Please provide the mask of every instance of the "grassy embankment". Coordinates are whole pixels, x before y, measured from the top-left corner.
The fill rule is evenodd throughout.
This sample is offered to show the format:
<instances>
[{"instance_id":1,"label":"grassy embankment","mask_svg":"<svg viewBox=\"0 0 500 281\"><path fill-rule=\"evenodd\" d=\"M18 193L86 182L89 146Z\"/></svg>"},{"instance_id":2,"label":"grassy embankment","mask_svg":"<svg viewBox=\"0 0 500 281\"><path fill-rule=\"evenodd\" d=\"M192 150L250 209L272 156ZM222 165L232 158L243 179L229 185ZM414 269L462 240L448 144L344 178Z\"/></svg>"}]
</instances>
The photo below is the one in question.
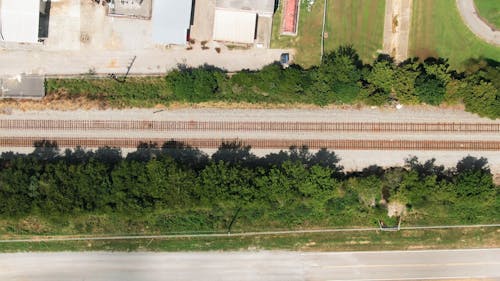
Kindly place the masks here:
<instances>
[{"instance_id":1,"label":"grassy embankment","mask_svg":"<svg viewBox=\"0 0 500 281\"><path fill-rule=\"evenodd\" d=\"M323 233L292 235L277 235L238 237L198 238L152 239L102 241L39 242L25 243L0 243L0 252L39 251L198 251L221 250L229 251L234 250L285 250L308 251L351 251L374 250L406 250L429 249L479 248L500 246L498 236L500 228L481 228L475 229L425 230L417 230L394 232L382 232L378 231L366 232Z\"/></svg>"},{"instance_id":2,"label":"grassy embankment","mask_svg":"<svg viewBox=\"0 0 500 281\"><path fill-rule=\"evenodd\" d=\"M352 44L359 53L361 58L366 61L372 61L376 55L376 51L382 48L384 16L385 1L381 0L334 0L329 2L327 10L326 26L325 31L328 35L325 39L325 50L330 51L336 49L339 45ZM271 43L273 48L294 48L296 51L295 62L305 67L319 64L320 59L321 45L321 35L324 5L324 1L317 0L309 11L307 1L301 1L298 36L280 36L281 14L281 6L277 11L273 25L273 35Z\"/></svg>"},{"instance_id":3,"label":"grassy embankment","mask_svg":"<svg viewBox=\"0 0 500 281\"><path fill-rule=\"evenodd\" d=\"M481 17L487 21L487 22L498 30L500 29L500 2L496 0L474 0L475 5Z\"/></svg>"},{"instance_id":4,"label":"grassy embankment","mask_svg":"<svg viewBox=\"0 0 500 281\"><path fill-rule=\"evenodd\" d=\"M496 47L483 42L472 33L463 22L460 16L454 0L419 0L413 2L413 8L412 21L410 35L410 56L417 56L421 58L425 58L431 56L448 58L452 68L458 69L462 69L466 61L471 58L485 58L500 61L500 47Z\"/></svg>"}]
</instances>

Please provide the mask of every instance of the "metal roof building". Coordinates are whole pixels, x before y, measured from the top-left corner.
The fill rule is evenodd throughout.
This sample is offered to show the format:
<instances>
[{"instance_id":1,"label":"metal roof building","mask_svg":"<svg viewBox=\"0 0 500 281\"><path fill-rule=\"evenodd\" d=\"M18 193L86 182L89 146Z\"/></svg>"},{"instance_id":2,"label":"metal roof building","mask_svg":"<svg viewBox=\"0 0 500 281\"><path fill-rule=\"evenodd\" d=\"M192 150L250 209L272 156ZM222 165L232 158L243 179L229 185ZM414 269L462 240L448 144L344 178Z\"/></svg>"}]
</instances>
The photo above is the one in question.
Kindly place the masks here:
<instances>
[{"instance_id":1,"label":"metal roof building","mask_svg":"<svg viewBox=\"0 0 500 281\"><path fill-rule=\"evenodd\" d=\"M254 42L255 38L255 30L257 19L257 15L253 12L217 9L215 12L214 25L214 31L213 36L214 40L223 41L243 43L249 44Z\"/></svg>"},{"instance_id":2,"label":"metal roof building","mask_svg":"<svg viewBox=\"0 0 500 281\"><path fill-rule=\"evenodd\" d=\"M269 47L272 29L272 20L275 9L276 0L216 0L213 35L213 40L220 41L249 44L253 43L259 46Z\"/></svg>"},{"instance_id":3,"label":"metal roof building","mask_svg":"<svg viewBox=\"0 0 500 281\"><path fill-rule=\"evenodd\" d=\"M153 1L152 20L153 27L152 32L153 42L160 44L177 44L182 45L186 44L188 35L189 28L190 30L192 9L192 0L158 0Z\"/></svg>"},{"instance_id":4,"label":"metal roof building","mask_svg":"<svg viewBox=\"0 0 500 281\"><path fill-rule=\"evenodd\" d=\"M216 0L216 8L226 9L237 10L251 11L256 13L260 16L273 16L275 7L276 0Z\"/></svg>"},{"instance_id":5,"label":"metal roof building","mask_svg":"<svg viewBox=\"0 0 500 281\"><path fill-rule=\"evenodd\" d=\"M0 77L0 98L30 98L35 99L44 97L45 93L44 77L39 75L30 75L23 74L9 77Z\"/></svg>"},{"instance_id":6,"label":"metal roof building","mask_svg":"<svg viewBox=\"0 0 500 281\"><path fill-rule=\"evenodd\" d=\"M0 0L0 39L4 41L34 43L38 42L39 22L40 4L40 0Z\"/></svg>"}]
</instances>

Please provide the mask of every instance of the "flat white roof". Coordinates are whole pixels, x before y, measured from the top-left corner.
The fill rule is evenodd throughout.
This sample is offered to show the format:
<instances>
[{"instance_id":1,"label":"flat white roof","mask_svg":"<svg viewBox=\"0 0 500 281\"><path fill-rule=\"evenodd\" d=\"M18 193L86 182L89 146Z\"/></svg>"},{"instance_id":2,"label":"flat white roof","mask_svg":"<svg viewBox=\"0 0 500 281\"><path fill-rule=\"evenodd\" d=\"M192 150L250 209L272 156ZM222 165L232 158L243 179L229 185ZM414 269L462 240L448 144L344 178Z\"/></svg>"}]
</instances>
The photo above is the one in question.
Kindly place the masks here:
<instances>
[{"instance_id":1,"label":"flat white roof","mask_svg":"<svg viewBox=\"0 0 500 281\"><path fill-rule=\"evenodd\" d=\"M252 12L233 10L217 9L215 10L214 27L214 31L213 36L214 40L223 41L242 43L254 43L257 16L256 12Z\"/></svg>"},{"instance_id":2,"label":"flat white roof","mask_svg":"<svg viewBox=\"0 0 500 281\"><path fill-rule=\"evenodd\" d=\"M152 22L153 26L152 31L153 42L161 44L175 44L184 45L187 41L187 32L190 28L190 24L192 8L192 0L153 0Z\"/></svg>"},{"instance_id":3,"label":"flat white roof","mask_svg":"<svg viewBox=\"0 0 500 281\"><path fill-rule=\"evenodd\" d=\"M4 41L34 43L38 42L40 0L0 0L0 27L1 35L0 39Z\"/></svg>"},{"instance_id":4,"label":"flat white roof","mask_svg":"<svg viewBox=\"0 0 500 281\"><path fill-rule=\"evenodd\" d=\"M255 12L262 16L271 16L274 14L275 0L216 0L216 8L220 8L236 10L249 11Z\"/></svg>"}]
</instances>

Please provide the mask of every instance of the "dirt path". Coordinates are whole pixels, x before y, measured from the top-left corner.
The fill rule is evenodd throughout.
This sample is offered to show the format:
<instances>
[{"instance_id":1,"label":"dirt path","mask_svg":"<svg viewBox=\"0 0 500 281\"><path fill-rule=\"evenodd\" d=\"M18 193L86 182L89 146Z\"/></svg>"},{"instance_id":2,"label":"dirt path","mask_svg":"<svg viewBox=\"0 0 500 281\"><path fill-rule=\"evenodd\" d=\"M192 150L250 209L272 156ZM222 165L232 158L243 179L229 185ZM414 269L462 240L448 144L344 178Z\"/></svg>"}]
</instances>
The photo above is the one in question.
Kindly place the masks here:
<instances>
[{"instance_id":1,"label":"dirt path","mask_svg":"<svg viewBox=\"0 0 500 281\"><path fill-rule=\"evenodd\" d=\"M500 31L497 31L492 28L485 22L481 18L478 14L477 10L474 4L473 0L456 0L457 6L461 16L464 22L473 33L480 38L485 41L496 46L500 46Z\"/></svg>"},{"instance_id":2,"label":"dirt path","mask_svg":"<svg viewBox=\"0 0 500 281\"><path fill-rule=\"evenodd\" d=\"M395 58L396 61L403 61L408 58L410 24L413 0L387 0L386 3L383 44L383 51Z\"/></svg>"}]
</instances>

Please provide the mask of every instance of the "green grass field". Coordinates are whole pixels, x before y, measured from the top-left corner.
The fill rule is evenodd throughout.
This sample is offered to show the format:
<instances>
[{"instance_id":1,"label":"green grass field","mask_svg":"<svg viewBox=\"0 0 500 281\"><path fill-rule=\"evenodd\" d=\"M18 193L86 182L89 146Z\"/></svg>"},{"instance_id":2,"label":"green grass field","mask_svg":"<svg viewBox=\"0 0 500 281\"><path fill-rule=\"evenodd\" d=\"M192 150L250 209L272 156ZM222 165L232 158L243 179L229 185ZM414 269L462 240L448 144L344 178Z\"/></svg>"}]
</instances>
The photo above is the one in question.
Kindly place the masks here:
<instances>
[{"instance_id":1,"label":"green grass field","mask_svg":"<svg viewBox=\"0 0 500 281\"><path fill-rule=\"evenodd\" d=\"M326 30L329 36L325 41L325 50L331 50L336 49L339 45L352 44L357 51L364 62L372 62L376 56L377 50L382 49L383 39L385 0L335 0L329 1Z\"/></svg>"},{"instance_id":2,"label":"green grass field","mask_svg":"<svg viewBox=\"0 0 500 281\"><path fill-rule=\"evenodd\" d=\"M263 250L327 251L397 250L475 248L490 248L499 246L498 236L499 228L432 230L411 230L395 232L352 232L324 233L289 235L273 235L238 237L234 236L211 238L144 239L130 240L98 241L43 242L0 243L0 252L53 251L208 251Z\"/></svg>"},{"instance_id":3,"label":"green grass field","mask_svg":"<svg viewBox=\"0 0 500 281\"><path fill-rule=\"evenodd\" d=\"M496 0L474 0L474 2L479 13L482 18L486 20L490 24L494 26L497 30L500 29L500 1Z\"/></svg>"},{"instance_id":4,"label":"green grass field","mask_svg":"<svg viewBox=\"0 0 500 281\"><path fill-rule=\"evenodd\" d=\"M318 64L320 60L321 36L323 12L323 1L316 1L309 12L307 8L307 3L301 1L298 32L298 36L284 36L280 35L281 21L282 15L281 4L274 17L273 26L271 45L272 48L294 48L296 52L295 57L295 62L305 67L307 67Z\"/></svg>"},{"instance_id":5,"label":"green grass field","mask_svg":"<svg viewBox=\"0 0 500 281\"><path fill-rule=\"evenodd\" d=\"M500 61L500 47L495 47L484 42L472 33L463 22L460 16L454 0L419 0L413 2L413 8L412 21L410 35L410 48L409 52L410 56L417 56L421 58L426 58L430 56L437 56L448 58L451 66L459 70L463 68L464 64L468 59L481 57Z\"/></svg>"},{"instance_id":6,"label":"green grass field","mask_svg":"<svg viewBox=\"0 0 500 281\"><path fill-rule=\"evenodd\" d=\"M328 2L327 17L325 31L328 37L325 40L325 51L336 49L340 45L351 44L356 48L362 59L370 63L376 55L376 51L382 48L385 0L331 0ZM277 11L273 25L273 34L271 45L274 48L294 48L296 51L295 62L305 67L318 64L320 60L321 46L321 35L324 5L324 1L317 0L308 12L306 1L301 1L298 36L280 36L281 14L281 6Z\"/></svg>"}]
</instances>

